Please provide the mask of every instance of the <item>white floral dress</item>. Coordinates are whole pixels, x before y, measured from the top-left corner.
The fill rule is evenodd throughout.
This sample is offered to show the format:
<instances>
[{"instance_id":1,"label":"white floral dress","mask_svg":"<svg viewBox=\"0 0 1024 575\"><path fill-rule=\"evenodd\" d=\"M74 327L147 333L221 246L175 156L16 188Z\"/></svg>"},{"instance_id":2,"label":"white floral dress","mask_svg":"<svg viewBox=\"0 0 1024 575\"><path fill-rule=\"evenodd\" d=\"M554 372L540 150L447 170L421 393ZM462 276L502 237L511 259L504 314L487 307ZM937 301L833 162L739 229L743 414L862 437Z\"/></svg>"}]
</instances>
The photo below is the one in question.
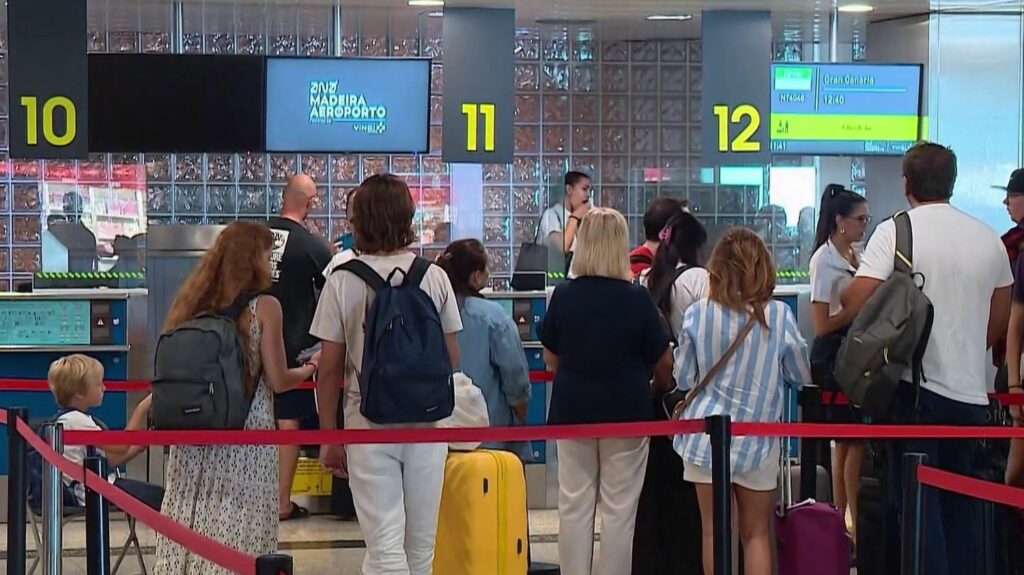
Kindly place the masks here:
<instances>
[{"instance_id":1,"label":"white floral dress","mask_svg":"<svg viewBox=\"0 0 1024 575\"><path fill-rule=\"evenodd\" d=\"M276 446L247 445L243 446L171 446L167 470L166 491L161 511L186 527L241 551L255 556L276 552L278 539L278 457ZM157 535L155 575L227 575L232 573L191 553L173 541ZM274 429L272 395L266 381L260 376L257 387L245 425L245 429ZM262 373L260 349L261 326L255 315L256 299L248 307L253 319L250 323L248 356L250 368L254 375Z\"/></svg>"}]
</instances>

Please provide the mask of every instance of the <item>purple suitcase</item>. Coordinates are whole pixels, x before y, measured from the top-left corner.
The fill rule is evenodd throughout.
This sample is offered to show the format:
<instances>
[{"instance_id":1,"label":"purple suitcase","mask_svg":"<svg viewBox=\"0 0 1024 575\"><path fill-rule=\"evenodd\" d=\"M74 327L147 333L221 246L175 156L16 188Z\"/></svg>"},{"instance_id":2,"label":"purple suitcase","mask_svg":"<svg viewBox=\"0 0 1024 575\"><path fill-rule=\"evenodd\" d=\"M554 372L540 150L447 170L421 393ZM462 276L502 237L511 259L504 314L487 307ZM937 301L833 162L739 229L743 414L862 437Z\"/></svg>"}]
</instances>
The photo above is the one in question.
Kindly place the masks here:
<instances>
[{"instance_id":1,"label":"purple suitcase","mask_svg":"<svg viewBox=\"0 0 1024 575\"><path fill-rule=\"evenodd\" d=\"M777 508L775 522L775 531L777 558L777 575L851 575L851 542L846 530L845 519L838 509L833 505L811 499L794 504L792 461L789 455L790 438L783 438L781 442L781 476L782 499ZM784 421L791 421L788 408L790 404L788 397L784 404Z\"/></svg>"},{"instance_id":2,"label":"purple suitcase","mask_svg":"<svg viewBox=\"0 0 1024 575\"><path fill-rule=\"evenodd\" d=\"M778 575L849 575L851 568L851 544L845 528L845 521L838 509L829 504L808 500L788 507L783 503L779 505L775 524L778 559Z\"/></svg>"}]
</instances>

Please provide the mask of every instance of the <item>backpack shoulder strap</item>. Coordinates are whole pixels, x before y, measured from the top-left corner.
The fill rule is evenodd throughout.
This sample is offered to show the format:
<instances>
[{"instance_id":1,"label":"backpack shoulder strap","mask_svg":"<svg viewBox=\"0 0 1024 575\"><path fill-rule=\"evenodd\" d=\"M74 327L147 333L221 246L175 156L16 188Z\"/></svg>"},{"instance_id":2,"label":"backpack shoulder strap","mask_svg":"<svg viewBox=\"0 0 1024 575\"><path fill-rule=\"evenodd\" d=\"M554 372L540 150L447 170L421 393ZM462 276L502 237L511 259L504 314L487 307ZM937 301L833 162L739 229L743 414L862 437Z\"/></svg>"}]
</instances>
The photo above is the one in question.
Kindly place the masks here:
<instances>
[{"instance_id":1,"label":"backpack shoulder strap","mask_svg":"<svg viewBox=\"0 0 1024 575\"><path fill-rule=\"evenodd\" d=\"M238 296L232 304L218 312L219 315L233 319L239 318L244 310L245 310L252 300L262 294L262 292L253 292L251 293L244 293Z\"/></svg>"},{"instance_id":2,"label":"backpack shoulder strap","mask_svg":"<svg viewBox=\"0 0 1024 575\"><path fill-rule=\"evenodd\" d=\"M352 259L338 266L332 270L332 274L338 271L346 271L352 273L358 277L373 291L377 291L385 286L385 280L370 266L366 263L358 259Z\"/></svg>"},{"instance_id":3,"label":"backpack shoulder strap","mask_svg":"<svg viewBox=\"0 0 1024 575\"><path fill-rule=\"evenodd\" d=\"M638 253L630 255L630 264L644 264L649 265L653 263L653 259L649 255L641 253Z\"/></svg>"},{"instance_id":4,"label":"backpack shoulder strap","mask_svg":"<svg viewBox=\"0 0 1024 575\"><path fill-rule=\"evenodd\" d=\"M416 287L420 286L424 278L432 263L428 260L416 255L403 281L403 285L410 285Z\"/></svg>"},{"instance_id":5,"label":"backpack shoulder strap","mask_svg":"<svg viewBox=\"0 0 1024 575\"><path fill-rule=\"evenodd\" d=\"M913 250L913 244L912 227L908 211L903 211L896 214L893 218L896 235L894 261L894 270L908 274L912 274Z\"/></svg>"},{"instance_id":6,"label":"backpack shoulder strap","mask_svg":"<svg viewBox=\"0 0 1024 575\"><path fill-rule=\"evenodd\" d=\"M657 290L652 292L655 302L660 301L666 294L670 294L672 291L676 282L682 274L689 270L690 266L683 264L676 267L671 275L669 280L665 281L661 286L657 286Z\"/></svg>"}]
</instances>

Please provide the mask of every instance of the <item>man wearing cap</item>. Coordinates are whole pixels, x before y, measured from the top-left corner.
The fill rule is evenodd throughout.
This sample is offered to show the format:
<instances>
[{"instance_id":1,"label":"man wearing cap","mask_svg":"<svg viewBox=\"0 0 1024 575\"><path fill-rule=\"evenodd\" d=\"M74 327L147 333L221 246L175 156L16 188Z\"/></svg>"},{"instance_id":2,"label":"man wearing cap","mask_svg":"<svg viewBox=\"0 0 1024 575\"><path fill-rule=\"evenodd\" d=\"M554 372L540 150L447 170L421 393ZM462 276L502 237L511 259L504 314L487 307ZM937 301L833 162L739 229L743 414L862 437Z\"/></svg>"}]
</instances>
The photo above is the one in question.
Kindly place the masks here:
<instances>
[{"instance_id":1,"label":"man wearing cap","mask_svg":"<svg viewBox=\"0 0 1024 575\"><path fill-rule=\"evenodd\" d=\"M1007 337L1004 341L993 347L993 362L1001 369L1005 364L1007 377L1006 385L1010 393L1021 393L1021 363L1022 339L1024 339L1024 281L1021 277L1021 255L1024 251L1024 169L1017 169L1012 173L1006 186L995 186L1007 192L1004 202L1011 219L1016 225L1003 235L1002 239L1010 259L1015 281ZM1013 439L1006 472L1006 482L1011 485L1024 486L1024 441ZM1019 407L1011 407L1010 411L1017 425L1024 423L1024 415ZM1003 392L1001 378L997 376L996 389Z\"/></svg>"},{"instance_id":2,"label":"man wearing cap","mask_svg":"<svg viewBox=\"0 0 1024 575\"><path fill-rule=\"evenodd\" d=\"M1018 270L1017 263L1020 255L1024 250L1024 169L1017 169L1012 173L1007 186L993 186L993 188L1003 190L1007 193L1003 202L1011 219L1016 224L1001 237L1006 250L1016 283ZM992 354L993 364L1000 369L1005 365L1006 342L1005 338L993 345ZM1002 372L997 377L997 385L1001 384ZM1015 288L1015 292L1021 288Z\"/></svg>"}]
</instances>

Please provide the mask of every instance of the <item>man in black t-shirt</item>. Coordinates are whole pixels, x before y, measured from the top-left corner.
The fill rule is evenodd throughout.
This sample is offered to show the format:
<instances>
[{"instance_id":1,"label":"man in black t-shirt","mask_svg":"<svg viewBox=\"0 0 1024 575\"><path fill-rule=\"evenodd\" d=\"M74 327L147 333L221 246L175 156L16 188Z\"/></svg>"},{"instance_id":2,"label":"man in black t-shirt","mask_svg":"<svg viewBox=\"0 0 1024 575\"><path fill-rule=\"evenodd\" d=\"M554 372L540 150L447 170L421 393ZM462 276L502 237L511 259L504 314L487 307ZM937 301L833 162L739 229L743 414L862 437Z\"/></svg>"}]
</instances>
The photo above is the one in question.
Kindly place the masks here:
<instances>
[{"instance_id":1,"label":"man in black t-shirt","mask_svg":"<svg viewBox=\"0 0 1024 575\"><path fill-rule=\"evenodd\" d=\"M279 217L271 217L268 224L274 235L274 244L271 256L272 285L270 291L281 302L283 317L283 334L289 369L300 366L302 353L318 343L309 333L319 294L325 282L322 272L332 257L327 242L309 232L303 224L309 213L311 204L317 195L315 183L308 175L296 174L290 178L282 194L282 204ZM301 420L317 414L314 390L300 389L279 394L275 399L275 416L278 421L278 428L285 430L299 429ZM290 500L290 494L299 455L299 446L280 446L279 455L280 462L279 511L282 520L302 518L308 516L308 511Z\"/></svg>"}]
</instances>

